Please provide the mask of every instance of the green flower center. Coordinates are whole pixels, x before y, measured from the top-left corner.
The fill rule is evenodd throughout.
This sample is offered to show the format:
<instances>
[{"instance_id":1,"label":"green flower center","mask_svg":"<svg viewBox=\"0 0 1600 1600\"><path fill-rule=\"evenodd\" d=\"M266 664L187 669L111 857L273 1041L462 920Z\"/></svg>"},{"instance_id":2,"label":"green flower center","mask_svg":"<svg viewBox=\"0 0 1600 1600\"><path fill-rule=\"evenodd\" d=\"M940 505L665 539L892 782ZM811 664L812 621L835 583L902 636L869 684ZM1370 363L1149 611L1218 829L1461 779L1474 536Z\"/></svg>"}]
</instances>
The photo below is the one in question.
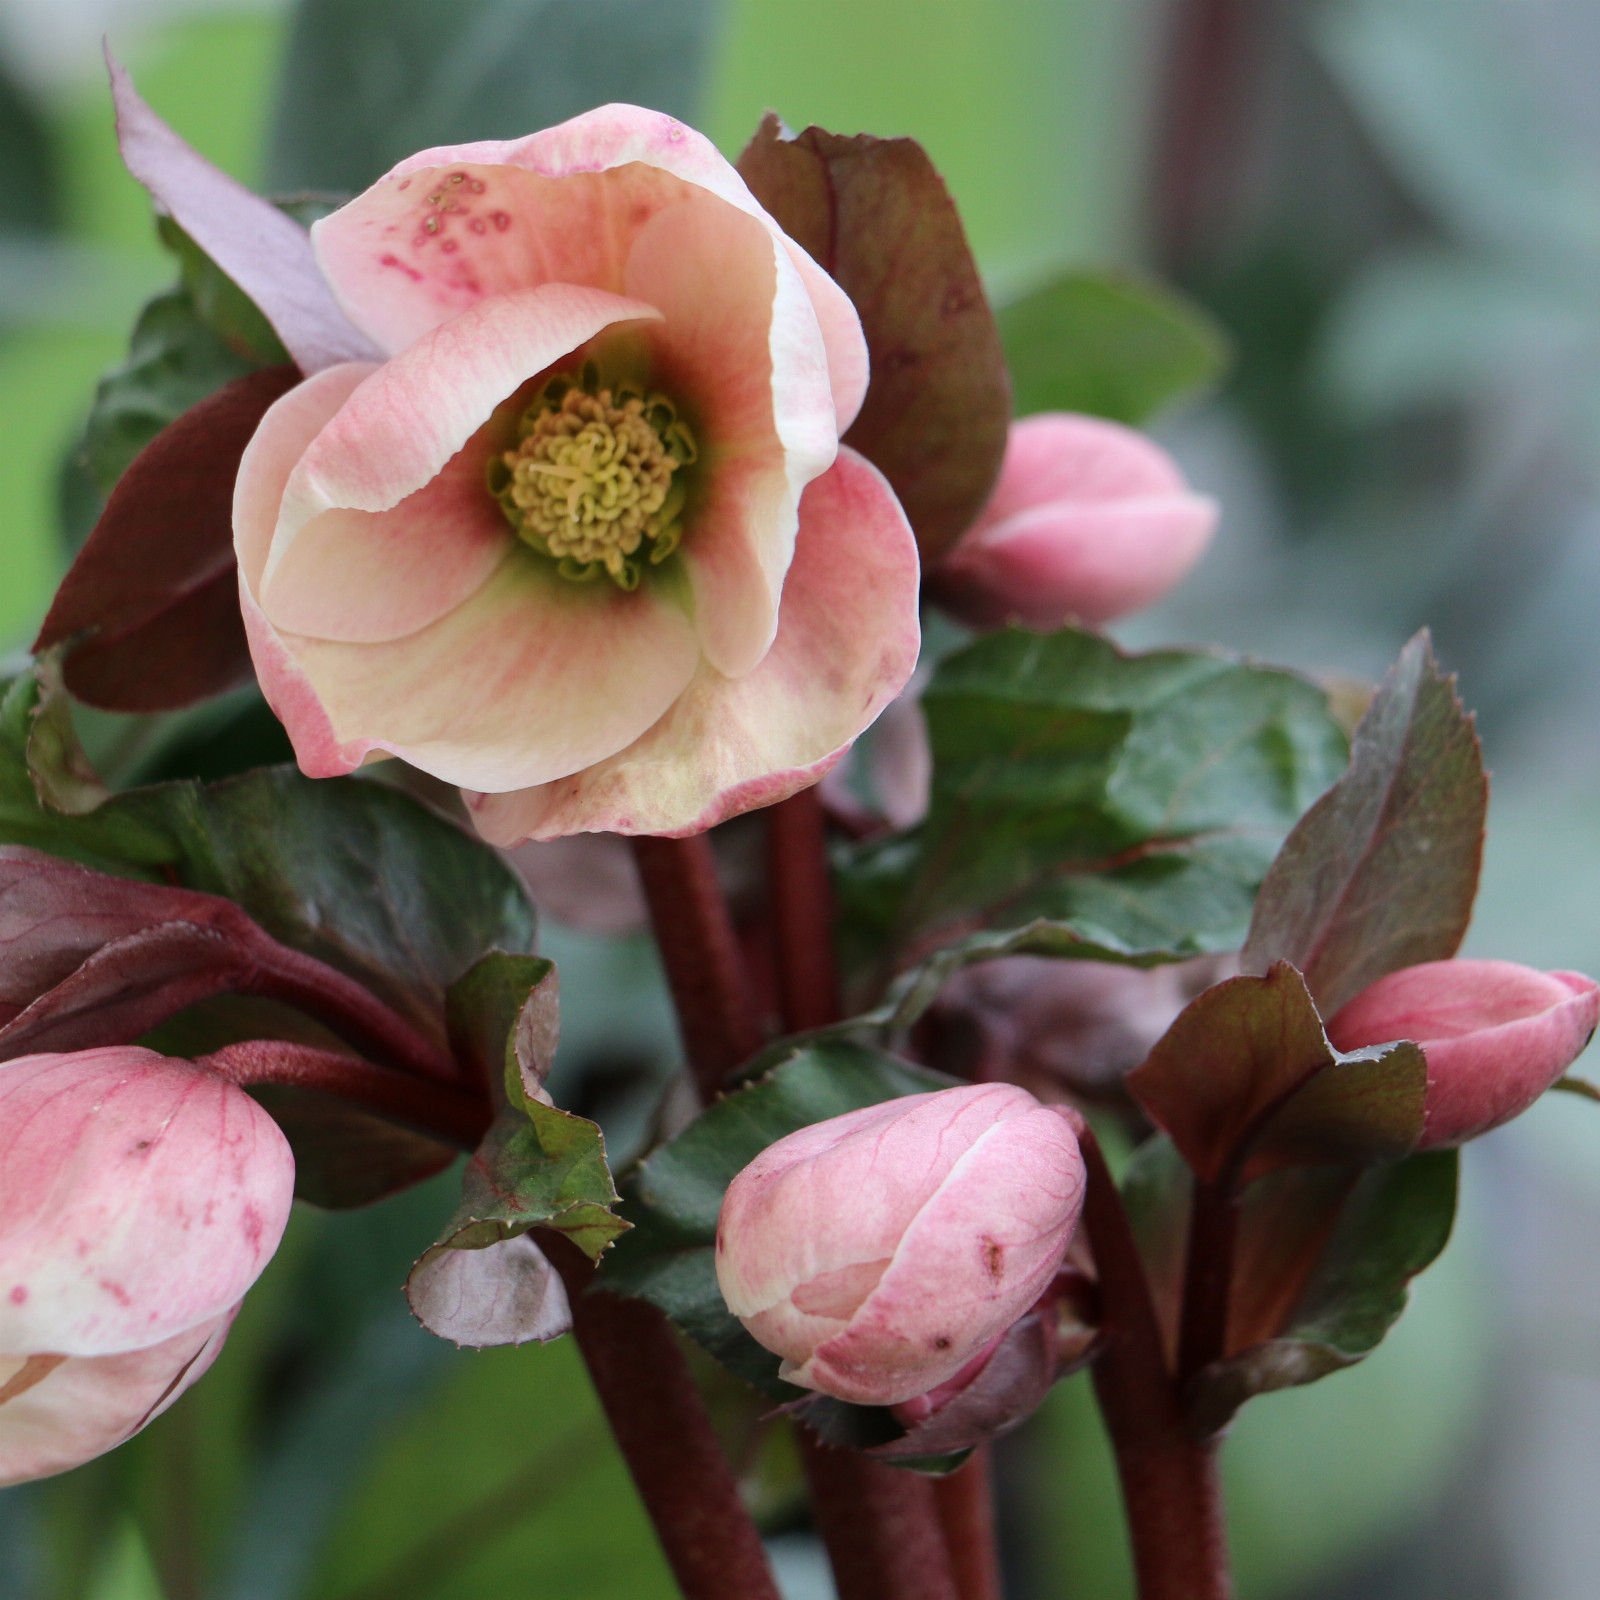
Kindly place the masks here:
<instances>
[{"instance_id":1,"label":"green flower center","mask_svg":"<svg viewBox=\"0 0 1600 1600\"><path fill-rule=\"evenodd\" d=\"M603 574L624 591L638 587L645 560L658 565L675 551L683 535L681 516L687 494L679 473L698 457L694 437L668 398L628 384L601 388L592 361L576 379L565 374L552 378L518 421L518 444L490 461L487 484L522 540L556 561L558 574L573 581L591 581Z\"/></svg>"}]
</instances>

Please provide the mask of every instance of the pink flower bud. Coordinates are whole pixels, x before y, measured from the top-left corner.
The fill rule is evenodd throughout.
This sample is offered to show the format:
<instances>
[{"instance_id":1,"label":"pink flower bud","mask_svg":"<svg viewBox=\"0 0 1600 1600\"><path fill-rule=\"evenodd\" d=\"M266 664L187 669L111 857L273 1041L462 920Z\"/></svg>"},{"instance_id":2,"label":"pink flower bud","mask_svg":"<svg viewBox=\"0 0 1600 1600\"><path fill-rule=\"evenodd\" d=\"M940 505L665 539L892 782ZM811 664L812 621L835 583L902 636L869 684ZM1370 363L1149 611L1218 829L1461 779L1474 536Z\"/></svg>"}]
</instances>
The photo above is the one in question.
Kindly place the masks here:
<instances>
[{"instance_id":1,"label":"pink flower bud","mask_svg":"<svg viewBox=\"0 0 1600 1600\"><path fill-rule=\"evenodd\" d=\"M0 1064L0 1477L63 1470L122 1441L210 1362L238 1303L277 1247L292 1201L294 1163L287 1142L271 1118L244 1091L202 1067L130 1045L70 1053L27 1056Z\"/></svg>"},{"instance_id":2,"label":"pink flower bud","mask_svg":"<svg viewBox=\"0 0 1600 1600\"><path fill-rule=\"evenodd\" d=\"M1479 1136L1519 1115L1559 1078L1584 1049L1600 1020L1600 987L1585 975L1562 971L1548 973L1498 960L1447 960L1408 967L1378 980L1345 1005L1328 1023L1328 1038L1342 1051L1408 1038L1420 1044L1427 1059L1428 1077L1423 1148L1449 1147Z\"/></svg>"},{"instance_id":3,"label":"pink flower bud","mask_svg":"<svg viewBox=\"0 0 1600 1600\"><path fill-rule=\"evenodd\" d=\"M1192 492L1167 454L1142 434L1113 422L1067 413L1044 413L1013 423L999 481L980 518L930 576L929 593L945 609L976 628L1013 622L1039 630L1054 630L1073 620L1095 626L1152 604L1188 572L1206 548L1218 517L1215 502Z\"/></svg>"},{"instance_id":4,"label":"pink flower bud","mask_svg":"<svg viewBox=\"0 0 1600 1600\"><path fill-rule=\"evenodd\" d=\"M1068 1116L1010 1085L984 1084L893 1100L807 1127L775 1143L738 1175L728 1189L719 1218L716 1272L724 1300L759 1342L782 1357L786 1380L856 1403L895 1405L929 1393L958 1375L1034 1304L1051 1282L1075 1229L1083 1198L1084 1168Z\"/></svg>"}]
</instances>

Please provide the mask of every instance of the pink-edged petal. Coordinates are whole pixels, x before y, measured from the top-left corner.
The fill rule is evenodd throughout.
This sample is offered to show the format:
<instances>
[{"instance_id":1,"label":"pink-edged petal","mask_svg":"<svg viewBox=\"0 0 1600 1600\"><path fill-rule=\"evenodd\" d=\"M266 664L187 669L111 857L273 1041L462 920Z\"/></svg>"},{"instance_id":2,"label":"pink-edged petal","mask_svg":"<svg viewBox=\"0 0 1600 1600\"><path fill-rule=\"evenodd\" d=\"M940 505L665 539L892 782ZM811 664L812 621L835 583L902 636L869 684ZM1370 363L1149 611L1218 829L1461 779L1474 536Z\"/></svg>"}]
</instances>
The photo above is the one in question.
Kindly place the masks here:
<instances>
[{"instance_id":1,"label":"pink-edged petal","mask_svg":"<svg viewBox=\"0 0 1600 1600\"><path fill-rule=\"evenodd\" d=\"M701 195L658 213L637 235L626 266L627 295L660 309L664 321L648 330L655 357L651 379L681 403L692 420L703 450L682 553L690 574L701 647L709 663L726 677L741 677L766 655L776 630L780 593L793 553L800 498L807 484L828 468L837 453L837 435L826 356L813 305L787 253L760 222L710 195Z\"/></svg>"},{"instance_id":2,"label":"pink-edged petal","mask_svg":"<svg viewBox=\"0 0 1600 1600\"><path fill-rule=\"evenodd\" d=\"M395 754L447 782L478 790L512 790L565 778L625 749L663 715L694 677L699 655L692 624L680 608L650 585L625 594L603 579L585 585L562 580L549 560L516 545L480 589L448 614L403 640L354 645L285 634L284 642L322 707L338 750L357 759L376 749Z\"/></svg>"},{"instance_id":3,"label":"pink-edged petal","mask_svg":"<svg viewBox=\"0 0 1600 1600\"><path fill-rule=\"evenodd\" d=\"M1215 502L1204 496L1184 493L1100 502L1059 500L1022 510L998 522L987 521L969 533L938 567L937 595L940 605L976 627L992 627L1014 621L1039 630L1055 630L1074 620L1096 626L1156 602L1194 566L1209 544L1219 515Z\"/></svg>"},{"instance_id":4,"label":"pink-edged petal","mask_svg":"<svg viewBox=\"0 0 1600 1600\"><path fill-rule=\"evenodd\" d=\"M395 351L484 297L551 281L582 283L621 292L624 266L634 237L660 211L701 190L760 220L787 248L809 292L825 339L840 431L852 422L866 391L867 354L858 319L848 298L818 265L784 237L733 168L706 138L668 115L613 103L517 141L486 141L427 149L405 160L352 202L313 226L312 237L319 261L345 314L386 351Z\"/></svg>"},{"instance_id":5,"label":"pink-edged petal","mask_svg":"<svg viewBox=\"0 0 1600 1600\"><path fill-rule=\"evenodd\" d=\"M1033 415L1011 424L1000 478L975 527L980 529L1047 501L1099 502L1187 493L1187 483L1169 455L1145 435L1122 424L1077 414L1055 412Z\"/></svg>"},{"instance_id":6,"label":"pink-edged petal","mask_svg":"<svg viewBox=\"0 0 1600 1600\"><path fill-rule=\"evenodd\" d=\"M805 490L793 563L786 579L776 639L761 664L741 679L728 679L705 664L671 710L627 749L560 782L511 794L468 795L475 823L485 838L502 845L589 831L683 835L699 832L732 815L780 800L820 778L904 685L915 666L920 637L917 608L919 573L915 542L900 506L878 470L843 446L833 467Z\"/></svg>"},{"instance_id":7,"label":"pink-edged petal","mask_svg":"<svg viewBox=\"0 0 1600 1600\"><path fill-rule=\"evenodd\" d=\"M521 385L611 325L659 318L653 307L597 289L554 283L487 300L433 331L371 373L306 448L285 485L258 597L275 622L273 596L279 570L289 563L300 531L314 518L333 509L385 512L428 485ZM343 538L363 544L366 554L351 559L382 562L384 523L341 523ZM369 637L379 628L376 619L364 628L353 612L345 636ZM291 598L303 591L291 568L284 580ZM314 585L320 575L314 556L303 585ZM352 605L365 605L364 597L352 596ZM326 540L313 545L325 553Z\"/></svg>"},{"instance_id":8,"label":"pink-edged petal","mask_svg":"<svg viewBox=\"0 0 1600 1600\"><path fill-rule=\"evenodd\" d=\"M0 1488L71 1469L116 1447L162 1413L208 1369L221 1349L237 1310L236 1306L221 1315L151 1347L111 1355L69 1358L52 1365L49 1357L34 1358L31 1370L22 1359L0 1354Z\"/></svg>"},{"instance_id":9,"label":"pink-edged petal","mask_svg":"<svg viewBox=\"0 0 1600 1600\"><path fill-rule=\"evenodd\" d=\"M285 558L262 586L262 604L275 628L342 642L381 642L407 637L451 610L479 588L502 561L516 538L499 506L485 490L487 458L500 442L493 427L480 431L429 483L384 512L340 508L321 513L300 529Z\"/></svg>"},{"instance_id":10,"label":"pink-edged petal","mask_svg":"<svg viewBox=\"0 0 1600 1600\"><path fill-rule=\"evenodd\" d=\"M212 1319L239 1301L277 1247L291 1204L295 1163L277 1125L250 1097L214 1072L137 1047L122 1046L64 1054L21 1057L0 1066L0 1350L12 1355L98 1356L145 1348Z\"/></svg>"},{"instance_id":11,"label":"pink-edged petal","mask_svg":"<svg viewBox=\"0 0 1600 1600\"><path fill-rule=\"evenodd\" d=\"M360 764L366 752L361 747L343 748L311 685L287 645L261 611L256 595L271 543L285 484L307 447L374 368L367 363L352 363L325 369L281 398L267 413L243 455L235 484L234 529L242 614L252 658L265 699L289 733L300 767L310 777L346 774Z\"/></svg>"},{"instance_id":12,"label":"pink-edged petal","mask_svg":"<svg viewBox=\"0 0 1600 1600\"><path fill-rule=\"evenodd\" d=\"M885 1405L906 1402L949 1380L1034 1303L1053 1277L1076 1227L1084 1190L1084 1167L1072 1126L1057 1109L1040 1107L997 1123L968 1149L907 1230L888 1270L843 1330L817 1347L810 1360L788 1374L793 1380L858 1403Z\"/></svg>"}]
</instances>

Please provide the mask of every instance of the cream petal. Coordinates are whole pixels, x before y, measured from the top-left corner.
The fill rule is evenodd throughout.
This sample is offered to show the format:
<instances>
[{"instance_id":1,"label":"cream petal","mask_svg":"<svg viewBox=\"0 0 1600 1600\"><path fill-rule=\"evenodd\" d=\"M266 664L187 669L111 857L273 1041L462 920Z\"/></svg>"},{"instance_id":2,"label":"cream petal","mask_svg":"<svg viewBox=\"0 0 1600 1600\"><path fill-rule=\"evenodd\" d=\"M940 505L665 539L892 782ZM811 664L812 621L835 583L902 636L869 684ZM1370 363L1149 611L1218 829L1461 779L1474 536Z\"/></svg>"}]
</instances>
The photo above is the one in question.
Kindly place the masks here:
<instances>
[{"instance_id":1,"label":"cream petal","mask_svg":"<svg viewBox=\"0 0 1600 1600\"><path fill-rule=\"evenodd\" d=\"M908 523L882 475L859 455L843 446L833 467L808 487L801 506L800 530L773 646L757 668L731 681L704 663L668 714L626 749L558 783L508 793L467 795L475 823L484 836L501 845L588 831L682 835L702 831L727 817L783 798L821 777L898 692L914 669L919 644L917 554Z\"/></svg>"},{"instance_id":2,"label":"cream petal","mask_svg":"<svg viewBox=\"0 0 1600 1600\"><path fill-rule=\"evenodd\" d=\"M663 715L692 679L700 653L685 612L653 586L625 594L603 579L584 585L561 579L549 561L519 546L512 549L488 581L453 611L416 633L388 643L350 644L286 635L282 638L326 714L335 745L344 752L386 750L448 782L479 790L512 790L562 779L626 748Z\"/></svg>"},{"instance_id":3,"label":"cream petal","mask_svg":"<svg viewBox=\"0 0 1600 1600\"><path fill-rule=\"evenodd\" d=\"M800 495L837 455L837 434L826 357L815 312L789 256L758 221L707 194L661 211L638 233L626 267L627 295L658 307L664 320L648 331L655 358L651 379L681 403L693 423L703 452L687 520L683 558L689 569L702 650L712 666L729 678L744 675L766 654L776 630L780 593L793 553Z\"/></svg>"}]
</instances>

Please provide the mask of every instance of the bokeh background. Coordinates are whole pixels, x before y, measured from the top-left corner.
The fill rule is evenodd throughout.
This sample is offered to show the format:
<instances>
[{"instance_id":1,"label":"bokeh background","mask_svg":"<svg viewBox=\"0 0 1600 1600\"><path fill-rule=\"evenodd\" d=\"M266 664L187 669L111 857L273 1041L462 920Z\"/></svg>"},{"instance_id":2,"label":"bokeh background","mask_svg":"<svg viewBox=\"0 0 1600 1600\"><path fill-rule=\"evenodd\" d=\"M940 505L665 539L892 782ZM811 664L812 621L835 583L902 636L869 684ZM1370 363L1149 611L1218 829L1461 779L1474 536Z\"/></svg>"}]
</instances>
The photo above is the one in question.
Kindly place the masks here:
<instances>
[{"instance_id":1,"label":"bokeh background","mask_svg":"<svg viewBox=\"0 0 1600 1600\"><path fill-rule=\"evenodd\" d=\"M734 155L769 105L793 124L918 136L947 176L997 302L1069 266L1130 266L1160 274L1209 308L1233 342L1230 377L1156 431L1225 510L1217 547L1167 604L1116 631L1129 644L1217 642L1320 673L1372 679L1423 622L1478 711L1495 784L1486 880L1469 952L1600 972L1600 34L1598 0L302 0L0 0L0 650L25 647L93 497L73 457L96 377L123 359L136 309L173 279L142 193L117 164L98 43L107 34L154 106L215 162L260 189L350 191L425 143L522 132L615 97L684 115ZM50 1483L0 1493L0 1600L665 1600L674 1593L570 1345L472 1354L432 1341L409 1320L397 1284L450 1203L450 1175L370 1211L333 1217L302 1211L211 1377L124 1451ZM1593 1600L1600 1567L1600 1108L1560 1095L1469 1152L1459 1232L1394 1335L1367 1364L1318 1385L1255 1401L1228 1444L1230 1512L1244 1600ZM1066 1383L1000 1460L1007 1572L1016 1600L1119 1600L1131 1593L1107 1454L1082 1379ZM648 946L546 922L545 949L563 964L567 1015L559 1073L624 1155L677 1048ZM827 1600L826 1569L777 1463L762 1505L789 1600Z\"/></svg>"}]
</instances>

